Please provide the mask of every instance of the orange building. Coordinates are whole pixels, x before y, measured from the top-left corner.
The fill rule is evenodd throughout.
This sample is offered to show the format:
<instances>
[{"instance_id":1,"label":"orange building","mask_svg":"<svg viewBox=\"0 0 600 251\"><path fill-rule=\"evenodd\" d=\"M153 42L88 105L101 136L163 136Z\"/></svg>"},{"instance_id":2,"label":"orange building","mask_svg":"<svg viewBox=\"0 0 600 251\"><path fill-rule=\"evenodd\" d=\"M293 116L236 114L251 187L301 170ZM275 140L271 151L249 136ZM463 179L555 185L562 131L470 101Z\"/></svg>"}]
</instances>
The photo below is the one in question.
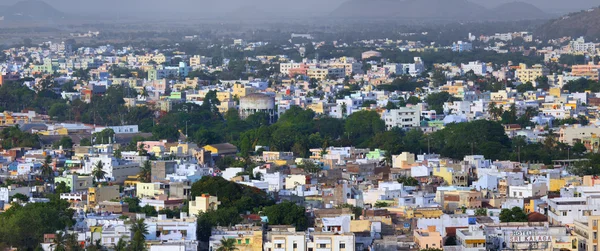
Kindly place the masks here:
<instances>
[{"instance_id":1,"label":"orange building","mask_svg":"<svg viewBox=\"0 0 600 251\"><path fill-rule=\"evenodd\" d=\"M594 63L590 63L586 65L573 65L571 74L574 76L581 77L585 77L595 81L598 81L600 77L600 65L592 64Z\"/></svg>"},{"instance_id":2,"label":"orange building","mask_svg":"<svg viewBox=\"0 0 600 251\"><path fill-rule=\"evenodd\" d=\"M0 74L0 86L4 85L3 84L3 77L4 79L3 75Z\"/></svg>"}]
</instances>

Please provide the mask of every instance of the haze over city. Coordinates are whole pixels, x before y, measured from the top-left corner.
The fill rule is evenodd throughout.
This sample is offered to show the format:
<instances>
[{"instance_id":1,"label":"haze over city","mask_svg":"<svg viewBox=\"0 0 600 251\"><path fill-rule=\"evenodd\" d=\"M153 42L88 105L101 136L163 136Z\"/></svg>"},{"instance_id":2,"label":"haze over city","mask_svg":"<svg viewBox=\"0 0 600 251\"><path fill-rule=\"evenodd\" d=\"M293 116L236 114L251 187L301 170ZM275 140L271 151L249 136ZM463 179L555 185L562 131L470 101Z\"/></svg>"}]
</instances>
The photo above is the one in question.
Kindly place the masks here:
<instances>
[{"instance_id":1,"label":"haze over city","mask_svg":"<svg viewBox=\"0 0 600 251\"><path fill-rule=\"evenodd\" d=\"M307 0L0 0L0 251L598 251L600 188L600 7L596 0Z\"/></svg>"}]
</instances>

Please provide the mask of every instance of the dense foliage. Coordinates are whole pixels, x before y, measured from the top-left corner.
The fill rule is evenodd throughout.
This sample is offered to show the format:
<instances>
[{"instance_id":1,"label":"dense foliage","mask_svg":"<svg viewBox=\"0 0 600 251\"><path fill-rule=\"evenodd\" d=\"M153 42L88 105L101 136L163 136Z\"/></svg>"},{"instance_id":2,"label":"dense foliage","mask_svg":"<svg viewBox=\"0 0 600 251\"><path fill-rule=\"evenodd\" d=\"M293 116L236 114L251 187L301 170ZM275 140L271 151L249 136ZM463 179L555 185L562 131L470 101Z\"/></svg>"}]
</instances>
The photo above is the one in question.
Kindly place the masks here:
<instances>
[{"instance_id":1,"label":"dense foliage","mask_svg":"<svg viewBox=\"0 0 600 251\"><path fill-rule=\"evenodd\" d=\"M207 241L210 236L212 226L225 226L239 223L241 220L240 214L248 212L258 212L261 207L273 205L274 201L267 196L265 192L255 188L228 181L220 177L205 176L193 184L191 189L192 197L199 196L203 194L216 195L221 203L217 210L200 213L198 217L197 234L198 239L202 241Z\"/></svg>"},{"instance_id":2,"label":"dense foliage","mask_svg":"<svg viewBox=\"0 0 600 251\"><path fill-rule=\"evenodd\" d=\"M295 226L298 231L304 231L308 226L308 220L305 214L306 209L293 203L288 201L281 202L282 203L267 207L263 208L263 213L268 216L268 220L269 224L276 225L291 225Z\"/></svg>"},{"instance_id":3,"label":"dense foliage","mask_svg":"<svg viewBox=\"0 0 600 251\"><path fill-rule=\"evenodd\" d=\"M0 243L7 244L16 247L20 250L32 250L43 241L43 234L49 233L53 233L57 231L73 225L73 221L72 217L74 213L73 209L68 209L69 205L68 201L60 200L57 196L52 198L49 203L30 203L24 206L15 204L4 213L0 214Z\"/></svg>"},{"instance_id":4,"label":"dense foliage","mask_svg":"<svg viewBox=\"0 0 600 251\"><path fill-rule=\"evenodd\" d=\"M527 215L523 210L522 208L518 207L514 207L511 209L502 209L499 216L501 222L527 222L528 220Z\"/></svg>"}]
</instances>

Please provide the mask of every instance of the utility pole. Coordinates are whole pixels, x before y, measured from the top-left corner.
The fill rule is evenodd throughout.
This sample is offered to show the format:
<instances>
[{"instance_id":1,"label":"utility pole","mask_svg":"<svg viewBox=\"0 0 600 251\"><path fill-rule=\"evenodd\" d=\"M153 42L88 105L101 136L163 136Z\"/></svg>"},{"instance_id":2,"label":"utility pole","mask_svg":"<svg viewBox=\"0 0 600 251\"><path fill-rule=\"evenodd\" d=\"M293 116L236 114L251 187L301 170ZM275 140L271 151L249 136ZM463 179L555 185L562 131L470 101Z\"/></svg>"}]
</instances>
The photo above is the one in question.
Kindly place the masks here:
<instances>
[{"instance_id":1,"label":"utility pole","mask_svg":"<svg viewBox=\"0 0 600 251\"><path fill-rule=\"evenodd\" d=\"M430 136L427 137L428 143L428 154L431 154L430 149Z\"/></svg>"}]
</instances>

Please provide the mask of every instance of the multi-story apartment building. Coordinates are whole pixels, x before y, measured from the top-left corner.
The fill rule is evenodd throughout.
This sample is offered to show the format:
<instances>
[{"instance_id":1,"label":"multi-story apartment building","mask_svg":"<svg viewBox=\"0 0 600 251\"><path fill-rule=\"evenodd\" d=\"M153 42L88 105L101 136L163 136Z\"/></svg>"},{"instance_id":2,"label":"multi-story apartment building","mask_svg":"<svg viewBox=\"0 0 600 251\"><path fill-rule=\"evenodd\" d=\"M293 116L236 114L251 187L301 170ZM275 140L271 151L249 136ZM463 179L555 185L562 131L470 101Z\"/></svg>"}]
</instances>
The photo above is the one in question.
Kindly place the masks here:
<instances>
[{"instance_id":1,"label":"multi-story apartment building","mask_svg":"<svg viewBox=\"0 0 600 251\"><path fill-rule=\"evenodd\" d=\"M100 185L97 187L92 187L88 188L88 197L87 195L88 202L88 206L92 207L103 201L107 201L120 198L119 187L118 185L112 186L104 186Z\"/></svg>"},{"instance_id":2,"label":"multi-story apartment building","mask_svg":"<svg viewBox=\"0 0 600 251\"><path fill-rule=\"evenodd\" d=\"M573 76L587 78L591 80L598 81L600 77L600 65L598 64L588 63L590 64L584 65L573 65L572 68L571 75Z\"/></svg>"},{"instance_id":3,"label":"multi-story apartment building","mask_svg":"<svg viewBox=\"0 0 600 251\"><path fill-rule=\"evenodd\" d=\"M528 68L526 64L520 64L520 68L516 70L516 75L515 77L519 80L524 83L530 82L533 83L535 82L537 78L548 75L549 73L548 69L541 65L534 65L530 68Z\"/></svg>"},{"instance_id":4,"label":"multi-story apartment building","mask_svg":"<svg viewBox=\"0 0 600 251\"><path fill-rule=\"evenodd\" d=\"M588 216L598 216L600 213L597 209L600 204L600 197L588 196L590 197L565 197L553 198L548 200L548 212L549 222L554 225L563 225L572 224L576 221L587 221Z\"/></svg>"},{"instance_id":5,"label":"multi-story apartment building","mask_svg":"<svg viewBox=\"0 0 600 251\"><path fill-rule=\"evenodd\" d=\"M580 220L576 220L573 227L576 238L576 247L578 251L598 251L598 241L599 237L598 228L598 224L600 220L600 216L595 214L594 216L590 216L585 219Z\"/></svg>"},{"instance_id":6,"label":"multi-story apartment building","mask_svg":"<svg viewBox=\"0 0 600 251\"><path fill-rule=\"evenodd\" d=\"M319 251L355 251L355 237L353 233L325 232L309 232L311 233L298 232L292 227L287 228L282 228L272 229L267 234L266 240L264 244L264 250L278 251L281 250L296 250Z\"/></svg>"},{"instance_id":7,"label":"multi-story apartment building","mask_svg":"<svg viewBox=\"0 0 600 251\"><path fill-rule=\"evenodd\" d=\"M472 43L461 41L457 41L459 42L454 42L452 46L452 51L457 52L461 52L470 51L474 48L473 47Z\"/></svg>"},{"instance_id":8,"label":"multi-story apartment building","mask_svg":"<svg viewBox=\"0 0 600 251\"><path fill-rule=\"evenodd\" d=\"M418 127L420 124L420 118L421 112L415 107L401 107L403 108L387 110L383 114L383 119L386 125L386 129L390 130L395 127L405 129L409 129L414 127Z\"/></svg>"},{"instance_id":9,"label":"multi-story apartment building","mask_svg":"<svg viewBox=\"0 0 600 251\"><path fill-rule=\"evenodd\" d=\"M473 61L466 64L462 64L461 67L463 74L464 74L470 71L473 71L475 75L481 76L487 74L487 64L477 61Z\"/></svg>"}]
</instances>

